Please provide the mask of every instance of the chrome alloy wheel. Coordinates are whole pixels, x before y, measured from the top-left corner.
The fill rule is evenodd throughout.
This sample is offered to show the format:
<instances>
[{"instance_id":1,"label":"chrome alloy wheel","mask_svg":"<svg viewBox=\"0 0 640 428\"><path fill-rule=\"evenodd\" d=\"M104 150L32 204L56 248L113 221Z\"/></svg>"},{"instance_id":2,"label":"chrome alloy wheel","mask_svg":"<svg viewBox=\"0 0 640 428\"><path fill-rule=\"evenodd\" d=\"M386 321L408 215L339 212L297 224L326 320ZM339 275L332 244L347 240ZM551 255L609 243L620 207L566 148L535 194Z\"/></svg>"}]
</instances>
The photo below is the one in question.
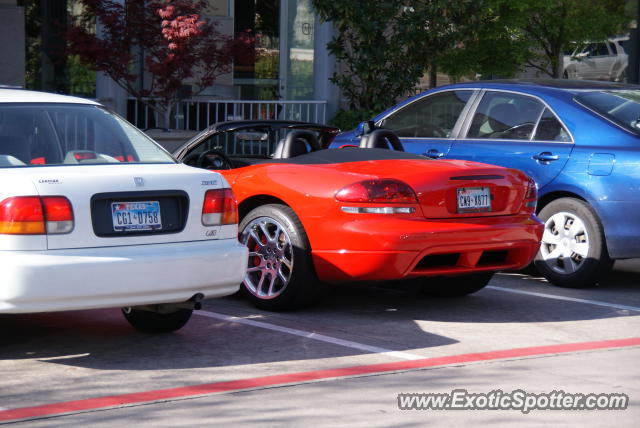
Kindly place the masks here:
<instances>
[{"instance_id":1,"label":"chrome alloy wheel","mask_svg":"<svg viewBox=\"0 0 640 428\"><path fill-rule=\"evenodd\" d=\"M574 214L566 212L559 212L552 215L545 223L545 227L540 250L540 255L549 268L561 274L571 274L577 271L585 261L589 252L589 237L584 221Z\"/></svg>"},{"instance_id":2,"label":"chrome alloy wheel","mask_svg":"<svg viewBox=\"0 0 640 428\"><path fill-rule=\"evenodd\" d=\"M282 224L270 217L259 217L250 222L243 230L240 238L241 242L249 248L248 270L244 280L244 285L249 292L260 299L272 299L280 295L286 288L290 281L293 269L293 247L289 235Z\"/></svg>"}]
</instances>

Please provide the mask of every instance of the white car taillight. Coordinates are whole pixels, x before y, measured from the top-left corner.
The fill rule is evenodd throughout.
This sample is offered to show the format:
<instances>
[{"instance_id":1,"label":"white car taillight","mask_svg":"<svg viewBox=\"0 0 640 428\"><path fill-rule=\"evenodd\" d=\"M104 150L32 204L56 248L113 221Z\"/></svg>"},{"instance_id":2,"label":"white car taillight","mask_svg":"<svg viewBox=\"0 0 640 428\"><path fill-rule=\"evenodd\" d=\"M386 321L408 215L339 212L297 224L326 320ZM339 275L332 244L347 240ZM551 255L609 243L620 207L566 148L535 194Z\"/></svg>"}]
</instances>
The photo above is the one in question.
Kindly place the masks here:
<instances>
[{"instance_id":1,"label":"white car taillight","mask_svg":"<svg viewBox=\"0 0 640 428\"><path fill-rule=\"evenodd\" d=\"M71 232L74 226L73 210L70 202L66 197L60 196L18 196L5 199L0 203L0 234L24 234L28 235L51 234L63 234Z\"/></svg>"},{"instance_id":2,"label":"white car taillight","mask_svg":"<svg viewBox=\"0 0 640 428\"><path fill-rule=\"evenodd\" d=\"M235 196L230 188L216 189L208 190L205 195L202 212L202 225L207 226L234 224L238 223L238 217L237 204Z\"/></svg>"}]
</instances>

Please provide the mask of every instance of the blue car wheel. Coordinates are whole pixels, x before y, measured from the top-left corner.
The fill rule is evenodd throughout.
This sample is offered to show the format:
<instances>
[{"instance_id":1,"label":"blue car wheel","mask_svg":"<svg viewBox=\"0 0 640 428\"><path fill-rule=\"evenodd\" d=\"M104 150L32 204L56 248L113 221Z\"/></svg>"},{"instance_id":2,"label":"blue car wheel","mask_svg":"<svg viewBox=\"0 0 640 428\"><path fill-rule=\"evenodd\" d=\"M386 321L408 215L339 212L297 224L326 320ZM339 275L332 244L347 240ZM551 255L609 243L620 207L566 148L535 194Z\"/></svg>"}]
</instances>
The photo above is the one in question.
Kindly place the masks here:
<instances>
[{"instance_id":1,"label":"blue car wheel","mask_svg":"<svg viewBox=\"0 0 640 428\"><path fill-rule=\"evenodd\" d=\"M540 219L546 223L540 249L535 261L535 266L549 281L558 286L574 288L583 288L596 285L610 269L613 263L608 254L601 224L595 213L589 205L581 200L573 198L560 198L546 205L539 213Z\"/></svg>"}]
</instances>

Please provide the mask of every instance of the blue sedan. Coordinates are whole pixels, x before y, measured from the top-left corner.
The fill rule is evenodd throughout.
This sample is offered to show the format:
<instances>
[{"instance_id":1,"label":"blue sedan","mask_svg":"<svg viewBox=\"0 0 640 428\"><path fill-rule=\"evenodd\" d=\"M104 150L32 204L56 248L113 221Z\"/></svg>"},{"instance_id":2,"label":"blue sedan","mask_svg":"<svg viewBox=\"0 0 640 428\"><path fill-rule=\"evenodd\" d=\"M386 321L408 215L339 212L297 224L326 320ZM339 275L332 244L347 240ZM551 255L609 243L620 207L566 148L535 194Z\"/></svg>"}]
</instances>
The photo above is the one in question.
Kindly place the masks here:
<instances>
[{"instance_id":1,"label":"blue sedan","mask_svg":"<svg viewBox=\"0 0 640 428\"><path fill-rule=\"evenodd\" d=\"M464 159L517 168L531 176L538 185L538 215L545 223L545 230L535 264L539 271L553 284L568 287L587 287L596 284L610 269L615 259L640 258L640 86L613 83L563 80L512 80L502 81L472 82L439 87L411 98L384 112L353 130L338 135L332 146L359 144L362 136L377 127L393 130L399 137L405 150L435 159Z\"/></svg>"}]
</instances>

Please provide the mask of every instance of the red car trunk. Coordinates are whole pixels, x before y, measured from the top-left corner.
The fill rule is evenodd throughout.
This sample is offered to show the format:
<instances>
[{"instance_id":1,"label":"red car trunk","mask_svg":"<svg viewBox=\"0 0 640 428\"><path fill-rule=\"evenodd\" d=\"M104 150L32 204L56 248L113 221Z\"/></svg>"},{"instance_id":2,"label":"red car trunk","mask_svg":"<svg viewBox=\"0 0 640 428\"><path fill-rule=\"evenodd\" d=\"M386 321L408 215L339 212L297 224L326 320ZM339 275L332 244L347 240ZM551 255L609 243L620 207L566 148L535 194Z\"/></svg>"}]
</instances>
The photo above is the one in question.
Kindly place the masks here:
<instances>
[{"instance_id":1,"label":"red car trunk","mask_svg":"<svg viewBox=\"0 0 640 428\"><path fill-rule=\"evenodd\" d=\"M500 216L516 214L523 209L523 200L528 188L529 179L520 171L468 161L394 160L382 160L375 163L366 162L346 164L352 173L369 174L383 177L378 172L384 164L384 170L394 169L393 177L406 183L415 191L424 216L430 219ZM397 168L393 166L397 162Z\"/></svg>"}]
</instances>

